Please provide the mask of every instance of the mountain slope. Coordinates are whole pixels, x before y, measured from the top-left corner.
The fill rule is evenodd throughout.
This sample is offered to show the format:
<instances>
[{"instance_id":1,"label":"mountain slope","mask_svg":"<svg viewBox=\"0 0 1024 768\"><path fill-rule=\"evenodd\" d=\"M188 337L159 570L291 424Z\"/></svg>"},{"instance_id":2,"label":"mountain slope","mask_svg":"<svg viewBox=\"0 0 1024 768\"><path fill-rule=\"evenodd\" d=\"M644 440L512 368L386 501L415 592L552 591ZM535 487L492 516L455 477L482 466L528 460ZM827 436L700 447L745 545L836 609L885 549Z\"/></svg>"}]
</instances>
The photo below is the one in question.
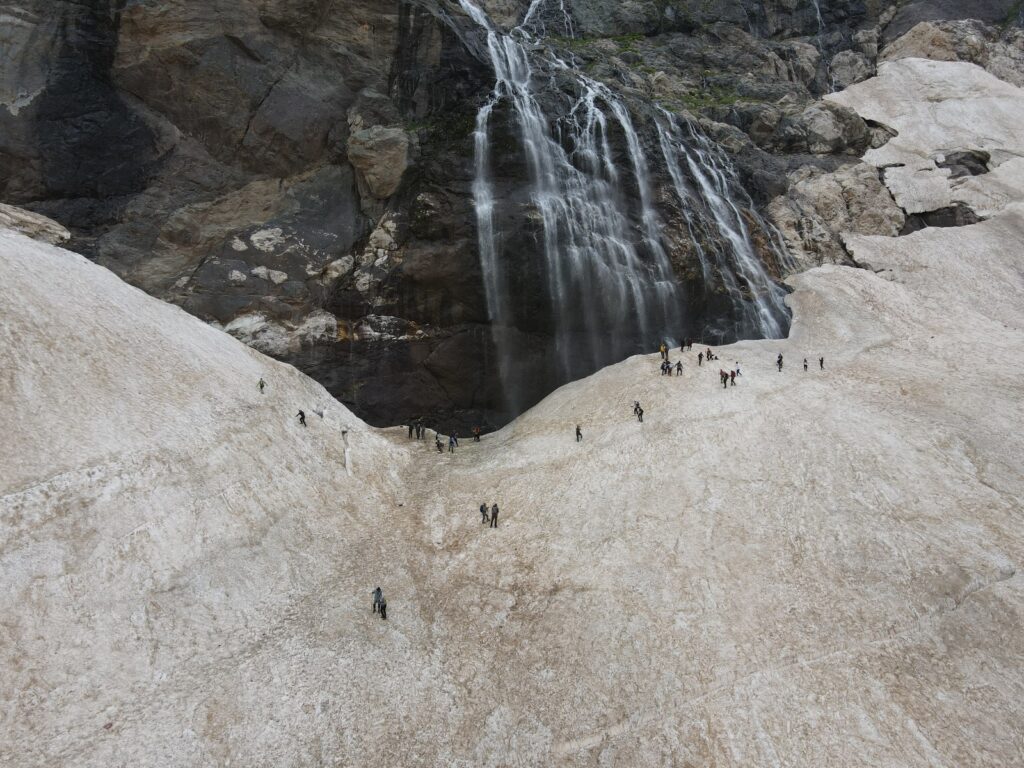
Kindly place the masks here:
<instances>
[{"instance_id":1,"label":"mountain slope","mask_svg":"<svg viewBox=\"0 0 1024 768\"><path fill-rule=\"evenodd\" d=\"M1022 296L1024 207L1018 197L992 206L989 221L892 238L849 236L845 244L865 269L825 266L792 278L794 324L788 341L736 343L703 367L688 352L682 377L659 377L657 356L636 357L559 390L498 433L442 456L403 433L366 428L310 380L124 284L79 256L0 231L2 407L0 411L0 616L0 754L14 766L618 765L1003 766L1024 764L1019 732L1024 676L1024 534L1020 525L1024 495L1024 310ZM893 89L893 77L962 78L972 65L907 61L859 87ZM988 182L1012 196L995 171L970 178L974 195L996 201ZM379 583L390 599L387 624L369 614L369 591ZM484 500L502 507L498 530L484 529L476 509ZM740 362L738 386L722 389L716 373ZM981 109L969 115L978 140L991 136ZM629 413L635 399L647 410L642 425ZM310 418L305 430L293 418L300 406Z\"/></svg>"}]
</instances>

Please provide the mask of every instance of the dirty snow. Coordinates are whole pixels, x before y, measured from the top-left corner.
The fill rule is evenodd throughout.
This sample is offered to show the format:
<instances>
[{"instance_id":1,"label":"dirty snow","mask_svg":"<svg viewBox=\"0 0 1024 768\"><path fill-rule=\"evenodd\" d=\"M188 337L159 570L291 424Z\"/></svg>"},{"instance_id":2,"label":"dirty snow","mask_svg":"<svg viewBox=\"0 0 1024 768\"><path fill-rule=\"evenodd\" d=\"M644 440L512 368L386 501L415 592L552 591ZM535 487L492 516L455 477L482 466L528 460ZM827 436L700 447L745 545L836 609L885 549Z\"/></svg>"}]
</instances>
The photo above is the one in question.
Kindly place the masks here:
<instances>
[{"instance_id":1,"label":"dirty snow","mask_svg":"<svg viewBox=\"0 0 1024 768\"><path fill-rule=\"evenodd\" d=\"M722 347L719 361L698 368L694 348L681 377L660 377L657 355L636 357L559 390L500 432L441 456L396 430L368 429L308 378L126 285L80 256L0 231L0 435L0 718L0 755L12 766L599 766L1023 766L1024 562L1024 293L1024 208L1018 201L979 224L894 238L849 238L855 257L880 272L828 266L793 277L791 338ZM390 601L387 623L370 614L370 591L380 583ZM483 528L476 508L486 500L502 507L498 530ZM739 385L722 390L716 372L739 361ZM636 398L647 411L642 425L629 413Z\"/></svg>"}]
</instances>

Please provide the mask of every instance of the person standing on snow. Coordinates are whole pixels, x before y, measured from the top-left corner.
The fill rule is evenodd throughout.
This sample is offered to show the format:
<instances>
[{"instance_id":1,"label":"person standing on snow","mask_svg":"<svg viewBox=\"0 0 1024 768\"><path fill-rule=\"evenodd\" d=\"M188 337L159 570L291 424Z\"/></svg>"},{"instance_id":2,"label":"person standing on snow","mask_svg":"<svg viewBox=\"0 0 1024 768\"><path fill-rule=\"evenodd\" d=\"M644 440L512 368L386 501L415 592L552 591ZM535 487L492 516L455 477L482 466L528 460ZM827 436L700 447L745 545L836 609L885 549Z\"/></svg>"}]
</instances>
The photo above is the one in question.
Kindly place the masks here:
<instances>
[{"instance_id":1,"label":"person standing on snow","mask_svg":"<svg viewBox=\"0 0 1024 768\"><path fill-rule=\"evenodd\" d=\"M783 366L783 357L782 353L779 353L777 360L777 365L779 373L780 372L782 372Z\"/></svg>"},{"instance_id":2,"label":"person standing on snow","mask_svg":"<svg viewBox=\"0 0 1024 768\"><path fill-rule=\"evenodd\" d=\"M496 503L492 505L490 523L489 527L494 528L498 528L497 524L499 511L498 505Z\"/></svg>"},{"instance_id":3,"label":"person standing on snow","mask_svg":"<svg viewBox=\"0 0 1024 768\"><path fill-rule=\"evenodd\" d=\"M809 371L808 370L808 362L806 358L804 358L803 361L803 367L805 372Z\"/></svg>"},{"instance_id":4,"label":"person standing on snow","mask_svg":"<svg viewBox=\"0 0 1024 768\"><path fill-rule=\"evenodd\" d=\"M300 424L304 427L306 426L306 420L304 411L300 409L297 414L298 419Z\"/></svg>"},{"instance_id":5,"label":"person standing on snow","mask_svg":"<svg viewBox=\"0 0 1024 768\"><path fill-rule=\"evenodd\" d=\"M489 517L487 504L483 503L480 507L480 511L482 516L482 524L486 524L489 523Z\"/></svg>"},{"instance_id":6,"label":"person standing on snow","mask_svg":"<svg viewBox=\"0 0 1024 768\"><path fill-rule=\"evenodd\" d=\"M263 393L266 386L266 383L262 377L261 377L258 382L258 386L261 393L262 394Z\"/></svg>"},{"instance_id":7,"label":"person standing on snow","mask_svg":"<svg viewBox=\"0 0 1024 768\"><path fill-rule=\"evenodd\" d=\"M373 592L373 601L372 612L377 613L379 609L380 604L383 598L383 594L382 590L378 585Z\"/></svg>"},{"instance_id":8,"label":"person standing on snow","mask_svg":"<svg viewBox=\"0 0 1024 768\"><path fill-rule=\"evenodd\" d=\"M579 442L583 440L583 437L580 425L577 424L575 432L576 442Z\"/></svg>"},{"instance_id":9,"label":"person standing on snow","mask_svg":"<svg viewBox=\"0 0 1024 768\"><path fill-rule=\"evenodd\" d=\"M819 358L819 363L821 371L822 370L824 370L824 358L823 356Z\"/></svg>"}]
</instances>

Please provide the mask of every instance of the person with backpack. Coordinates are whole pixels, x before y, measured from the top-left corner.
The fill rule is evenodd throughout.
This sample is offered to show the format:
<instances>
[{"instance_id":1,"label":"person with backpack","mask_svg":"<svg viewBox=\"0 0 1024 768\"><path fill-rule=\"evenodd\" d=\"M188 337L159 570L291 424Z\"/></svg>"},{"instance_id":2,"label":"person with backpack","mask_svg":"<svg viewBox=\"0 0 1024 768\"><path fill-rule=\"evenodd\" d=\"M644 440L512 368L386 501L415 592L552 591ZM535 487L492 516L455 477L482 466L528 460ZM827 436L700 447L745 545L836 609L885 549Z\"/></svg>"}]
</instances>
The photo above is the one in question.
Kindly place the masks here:
<instances>
[{"instance_id":1,"label":"person with backpack","mask_svg":"<svg viewBox=\"0 0 1024 768\"><path fill-rule=\"evenodd\" d=\"M387 620L387 601L383 594L381 594L379 605L379 612L380 616L383 620Z\"/></svg>"},{"instance_id":2,"label":"person with backpack","mask_svg":"<svg viewBox=\"0 0 1024 768\"><path fill-rule=\"evenodd\" d=\"M736 372L734 370L730 372L730 382L731 386L735 386Z\"/></svg>"},{"instance_id":3,"label":"person with backpack","mask_svg":"<svg viewBox=\"0 0 1024 768\"><path fill-rule=\"evenodd\" d=\"M265 380L261 377L258 382L258 386L261 394L263 394L266 386L266 384Z\"/></svg>"},{"instance_id":4,"label":"person with backpack","mask_svg":"<svg viewBox=\"0 0 1024 768\"><path fill-rule=\"evenodd\" d=\"M482 503L479 508L482 516L482 524L486 524L489 523L489 517L487 503Z\"/></svg>"},{"instance_id":5,"label":"person with backpack","mask_svg":"<svg viewBox=\"0 0 1024 768\"><path fill-rule=\"evenodd\" d=\"M681 376L683 371L682 361L677 361L675 368L676 374L676 376Z\"/></svg>"},{"instance_id":6,"label":"person with backpack","mask_svg":"<svg viewBox=\"0 0 1024 768\"><path fill-rule=\"evenodd\" d=\"M643 418L644 410L638 405L636 413L639 423L643 423Z\"/></svg>"},{"instance_id":7,"label":"person with backpack","mask_svg":"<svg viewBox=\"0 0 1024 768\"><path fill-rule=\"evenodd\" d=\"M779 373L780 372L782 372L783 368L783 354L779 353L777 360L777 365Z\"/></svg>"},{"instance_id":8,"label":"person with backpack","mask_svg":"<svg viewBox=\"0 0 1024 768\"><path fill-rule=\"evenodd\" d=\"M667 360L667 355L668 351L667 347L663 341L659 346L660 353L663 359L663 360Z\"/></svg>"},{"instance_id":9,"label":"person with backpack","mask_svg":"<svg viewBox=\"0 0 1024 768\"><path fill-rule=\"evenodd\" d=\"M704 358L704 356L702 352L698 354L698 365L701 366L703 362Z\"/></svg>"},{"instance_id":10,"label":"person with backpack","mask_svg":"<svg viewBox=\"0 0 1024 768\"><path fill-rule=\"evenodd\" d=\"M491 508L490 528L498 528L497 524L499 511L498 504L494 503Z\"/></svg>"}]
</instances>

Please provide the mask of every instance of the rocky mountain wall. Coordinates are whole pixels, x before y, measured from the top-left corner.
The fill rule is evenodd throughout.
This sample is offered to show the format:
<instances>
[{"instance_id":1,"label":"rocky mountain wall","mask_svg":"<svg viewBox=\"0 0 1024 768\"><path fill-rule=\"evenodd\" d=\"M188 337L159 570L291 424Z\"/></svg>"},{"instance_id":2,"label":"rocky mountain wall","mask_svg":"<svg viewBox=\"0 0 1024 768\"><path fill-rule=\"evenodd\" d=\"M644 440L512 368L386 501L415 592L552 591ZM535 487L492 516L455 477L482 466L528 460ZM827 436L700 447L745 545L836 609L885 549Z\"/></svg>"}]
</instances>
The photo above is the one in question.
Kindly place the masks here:
<instances>
[{"instance_id":1,"label":"rocky mountain wall","mask_svg":"<svg viewBox=\"0 0 1024 768\"><path fill-rule=\"evenodd\" d=\"M472 201L474 115L494 82L479 37L456 4L431 0L212 0L200 4L183 0L20 0L2 5L0 88L0 201L26 207L59 220L73 235L68 245L128 280L312 375L351 408L375 424L397 423L421 414L442 428L498 425L507 420L479 261ZM649 149L656 148L655 105L694 119L729 152L756 208L771 214L799 265L849 260L839 231L890 234L907 226L907 217L857 156L892 133L819 96L871 76L880 57L927 51L979 63L1012 78L1024 60L1013 2L887 4L878 0L729 0L725 2L569 0L538 5L533 29L551 50L623 96ZM523 320L514 330L535 401L558 383L544 365L552 324L541 297L543 266L536 257L538 228L523 182L527 171L512 116L505 113L496 132L495 158L504 251ZM698 333L720 313L719 287L700 276L685 218L671 198L666 168L651 169L676 274L689 295L686 332ZM482 6L505 30L523 21L531 4L515 0L488 0ZM752 228L763 257L773 233ZM555 78L549 98L557 103L567 86ZM625 154L624 138L612 136L618 154Z\"/></svg>"}]
</instances>

